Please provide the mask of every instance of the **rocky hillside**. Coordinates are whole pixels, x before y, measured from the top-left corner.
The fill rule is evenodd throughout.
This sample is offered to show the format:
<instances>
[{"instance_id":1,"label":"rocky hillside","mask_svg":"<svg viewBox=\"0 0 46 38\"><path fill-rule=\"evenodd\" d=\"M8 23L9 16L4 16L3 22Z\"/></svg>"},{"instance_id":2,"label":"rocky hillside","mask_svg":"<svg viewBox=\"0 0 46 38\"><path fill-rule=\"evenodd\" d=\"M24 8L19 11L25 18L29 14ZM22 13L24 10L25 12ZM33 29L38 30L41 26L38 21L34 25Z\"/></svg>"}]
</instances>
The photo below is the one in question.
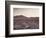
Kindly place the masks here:
<instances>
[{"instance_id":1,"label":"rocky hillside","mask_svg":"<svg viewBox=\"0 0 46 38\"><path fill-rule=\"evenodd\" d=\"M18 15L20 16L14 16L14 29L39 29L39 17L26 17L22 15Z\"/></svg>"}]
</instances>

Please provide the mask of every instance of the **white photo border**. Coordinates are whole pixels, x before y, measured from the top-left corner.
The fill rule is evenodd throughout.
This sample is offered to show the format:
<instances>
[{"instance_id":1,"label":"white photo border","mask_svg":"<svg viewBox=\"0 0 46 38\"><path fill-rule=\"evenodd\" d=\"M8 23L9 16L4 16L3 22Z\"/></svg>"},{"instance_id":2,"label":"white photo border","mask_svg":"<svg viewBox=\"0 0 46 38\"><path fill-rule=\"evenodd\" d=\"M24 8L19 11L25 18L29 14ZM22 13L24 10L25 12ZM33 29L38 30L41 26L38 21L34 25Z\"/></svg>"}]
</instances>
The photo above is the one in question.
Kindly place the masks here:
<instances>
[{"instance_id":1,"label":"white photo border","mask_svg":"<svg viewBox=\"0 0 46 38\"><path fill-rule=\"evenodd\" d=\"M43 32L42 27L42 14L43 16L42 11L42 6L28 6L24 5L26 6L22 5L10 5L10 35L18 34L22 34L33 33L40 33L41 32L42 33ZM39 8L39 29L30 29L18 30L13 30L13 8Z\"/></svg>"}]
</instances>

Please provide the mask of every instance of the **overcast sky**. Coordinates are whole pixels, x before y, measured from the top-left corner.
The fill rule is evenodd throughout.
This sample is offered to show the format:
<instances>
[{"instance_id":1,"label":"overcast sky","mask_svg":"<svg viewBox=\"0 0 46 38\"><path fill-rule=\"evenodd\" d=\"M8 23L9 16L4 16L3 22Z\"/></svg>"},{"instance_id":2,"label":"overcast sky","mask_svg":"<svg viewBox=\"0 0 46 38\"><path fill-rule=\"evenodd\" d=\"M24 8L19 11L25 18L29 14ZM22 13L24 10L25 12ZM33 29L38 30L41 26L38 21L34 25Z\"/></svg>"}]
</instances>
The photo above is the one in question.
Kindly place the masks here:
<instances>
[{"instance_id":1,"label":"overcast sky","mask_svg":"<svg viewBox=\"0 0 46 38\"><path fill-rule=\"evenodd\" d=\"M29 17L39 17L39 9L38 8L34 9L36 8L14 8L13 10L13 14L14 16L19 15L23 15Z\"/></svg>"}]
</instances>

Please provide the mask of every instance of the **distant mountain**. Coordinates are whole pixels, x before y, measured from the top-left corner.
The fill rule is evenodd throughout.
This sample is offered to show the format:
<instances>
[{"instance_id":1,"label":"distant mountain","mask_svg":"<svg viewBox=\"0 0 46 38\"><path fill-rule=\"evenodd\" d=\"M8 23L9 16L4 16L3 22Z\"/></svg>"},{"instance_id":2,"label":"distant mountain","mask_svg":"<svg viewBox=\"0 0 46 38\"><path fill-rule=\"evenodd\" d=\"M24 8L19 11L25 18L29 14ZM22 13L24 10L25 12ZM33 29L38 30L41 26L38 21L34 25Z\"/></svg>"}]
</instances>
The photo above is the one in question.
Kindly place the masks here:
<instances>
[{"instance_id":1,"label":"distant mountain","mask_svg":"<svg viewBox=\"0 0 46 38\"><path fill-rule=\"evenodd\" d=\"M28 17L21 15L17 15L19 16L14 16L15 19L24 19L25 18L26 19Z\"/></svg>"},{"instance_id":2,"label":"distant mountain","mask_svg":"<svg viewBox=\"0 0 46 38\"><path fill-rule=\"evenodd\" d=\"M22 15L16 15L18 16L14 16L17 17L27 17Z\"/></svg>"},{"instance_id":3,"label":"distant mountain","mask_svg":"<svg viewBox=\"0 0 46 38\"><path fill-rule=\"evenodd\" d=\"M39 17L28 17L21 15L17 15L19 16L14 16L14 29L38 29L39 27Z\"/></svg>"}]
</instances>

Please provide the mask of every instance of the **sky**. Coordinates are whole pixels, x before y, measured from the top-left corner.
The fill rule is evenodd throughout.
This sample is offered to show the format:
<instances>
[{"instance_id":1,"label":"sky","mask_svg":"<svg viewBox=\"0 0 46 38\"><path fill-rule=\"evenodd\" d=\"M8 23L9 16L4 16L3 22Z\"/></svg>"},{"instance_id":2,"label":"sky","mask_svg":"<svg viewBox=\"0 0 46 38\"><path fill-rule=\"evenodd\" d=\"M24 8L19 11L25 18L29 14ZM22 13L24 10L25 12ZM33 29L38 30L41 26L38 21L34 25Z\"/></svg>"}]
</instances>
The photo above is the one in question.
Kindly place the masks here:
<instances>
[{"instance_id":1,"label":"sky","mask_svg":"<svg viewBox=\"0 0 46 38\"><path fill-rule=\"evenodd\" d=\"M27 17L39 17L39 9L37 8L14 8L13 11L13 16L19 15L23 15Z\"/></svg>"}]
</instances>

